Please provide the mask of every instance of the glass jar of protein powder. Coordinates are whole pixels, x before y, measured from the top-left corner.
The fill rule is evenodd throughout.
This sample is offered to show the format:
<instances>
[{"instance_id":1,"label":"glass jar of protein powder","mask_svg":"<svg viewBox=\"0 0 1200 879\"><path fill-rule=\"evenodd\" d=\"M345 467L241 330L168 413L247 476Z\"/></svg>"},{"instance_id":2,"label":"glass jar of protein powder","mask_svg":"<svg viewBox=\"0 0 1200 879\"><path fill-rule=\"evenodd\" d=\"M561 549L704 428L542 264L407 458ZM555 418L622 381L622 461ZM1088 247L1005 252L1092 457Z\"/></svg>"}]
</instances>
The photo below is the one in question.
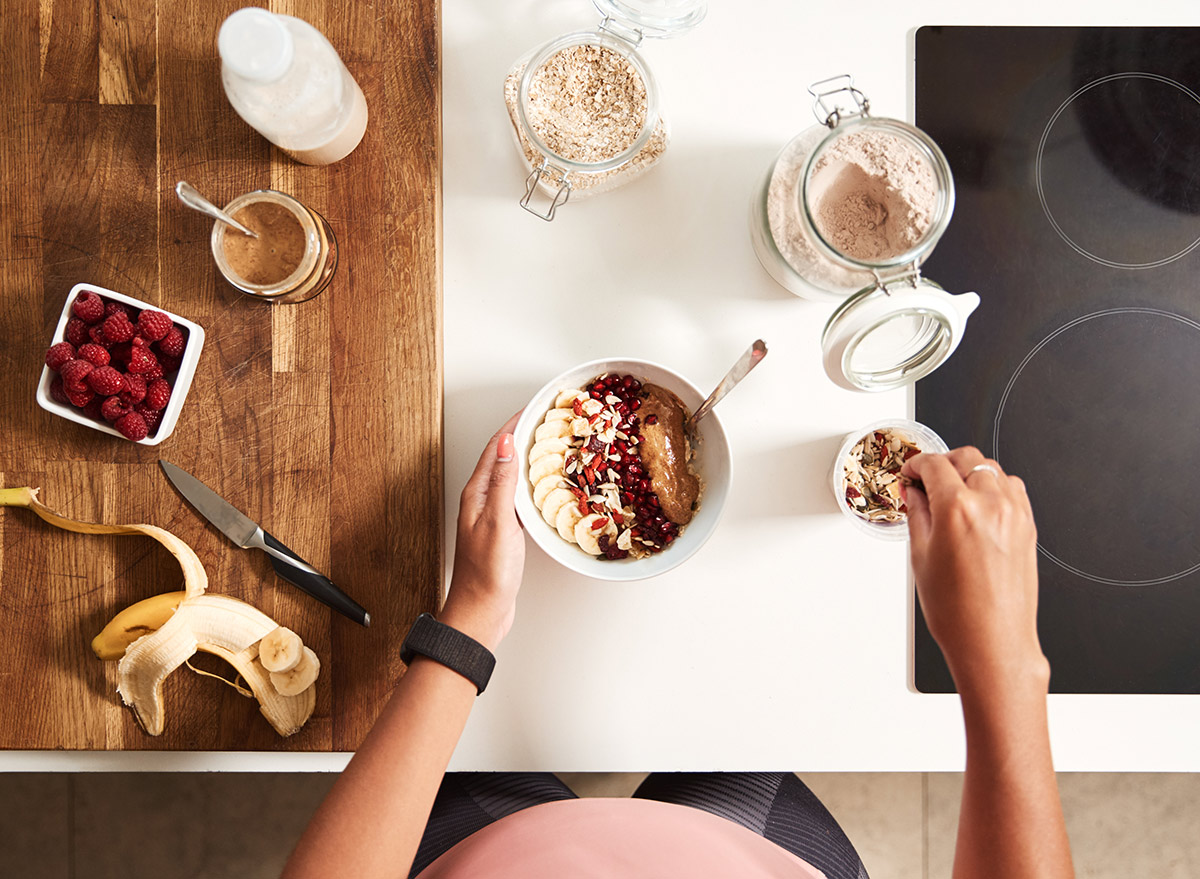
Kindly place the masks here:
<instances>
[{"instance_id":1,"label":"glass jar of protein powder","mask_svg":"<svg viewBox=\"0 0 1200 879\"><path fill-rule=\"evenodd\" d=\"M954 206L954 186L950 168L940 149L924 132L900 120L870 116L868 100L847 75L816 83L810 88L819 125L806 129L786 145L766 174L751 206L751 235L757 257L774 280L801 297L842 303L826 326L822 340L826 371L835 383L850 389L883 390L907 384L936 369L958 346L967 318L980 301L974 292L953 296L920 275L920 267L948 226Z\"/></svg>"},{"instance_id":2,"label":"glass jar of protein powder","mask_svg":"<svg viewBox=\"0 0 1200 879\"><path fill-rule=\"evenodd\" d=\"M658 90L650 70L637 50L643 39L677 36L697 26L706 14L707 0L592 0L604 17L597 29L564 34L519 59L504 80L504 98L519 150L530 170L521 206L546 221L552 220L558 208L570 198L580 198L611 190L640 176L659 161L669 142L669 127L659 111ZM550 201L543 209L534 204L534 195L540 190Z\"/></svg>"}]
</instances>

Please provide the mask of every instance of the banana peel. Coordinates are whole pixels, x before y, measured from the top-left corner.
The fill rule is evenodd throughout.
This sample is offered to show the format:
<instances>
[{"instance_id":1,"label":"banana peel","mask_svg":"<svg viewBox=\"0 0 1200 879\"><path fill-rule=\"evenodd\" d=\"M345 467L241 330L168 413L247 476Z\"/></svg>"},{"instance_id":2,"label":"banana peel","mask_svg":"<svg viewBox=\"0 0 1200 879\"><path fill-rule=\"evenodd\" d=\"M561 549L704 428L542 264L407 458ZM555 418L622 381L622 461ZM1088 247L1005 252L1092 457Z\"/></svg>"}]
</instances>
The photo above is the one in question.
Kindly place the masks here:
<instances>
[{"instance_id":1,"label":"banana peel","mask_svg":"<svg viewBox=\"0 0 1200 879\"><path fill-rule=\"evenodd\" d=\"M229 596L207 594L208 577L193 548L167 530L147 524L113 525L73 521L47 508L37 498L37 489L25 487L0 489L0 506L26 507L48 523L65 530L89 534L140 534L157 540L179 561L184 577L184 589L140 601L117 614L91 644L99 659L118 660L118 692L147 734L161 735L166 723L162 688L166 677L199 650L217 655L235 668L261 706L260 711L282 737L300 730L315 709L315 683L296 696L280 695L257 656L260 639L279 626L274 620L248 603Z\"/></svg>"}]
</instances>

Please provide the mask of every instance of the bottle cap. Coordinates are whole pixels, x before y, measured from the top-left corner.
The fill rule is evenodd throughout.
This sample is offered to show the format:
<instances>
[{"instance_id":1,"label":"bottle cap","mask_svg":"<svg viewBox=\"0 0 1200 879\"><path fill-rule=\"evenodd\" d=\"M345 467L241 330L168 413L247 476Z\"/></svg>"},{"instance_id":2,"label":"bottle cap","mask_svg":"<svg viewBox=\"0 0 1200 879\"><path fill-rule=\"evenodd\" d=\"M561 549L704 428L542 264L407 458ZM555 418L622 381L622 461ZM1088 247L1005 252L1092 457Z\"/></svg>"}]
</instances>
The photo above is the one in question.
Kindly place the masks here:
<instances>
[{"instance_id":1,"label":"bottle cap","mask_svg":"<svg viewBox=\"0 0 1200 879\"><path fill-rule=\"evenodd\" d=\"M291 66L295 54L292 36L281 17L261 8L250 7L233 12L222 24L218 36L218 50L224 65L238 75L257 82L270 82L281 78Z\"/></svg>"}]
</instances>

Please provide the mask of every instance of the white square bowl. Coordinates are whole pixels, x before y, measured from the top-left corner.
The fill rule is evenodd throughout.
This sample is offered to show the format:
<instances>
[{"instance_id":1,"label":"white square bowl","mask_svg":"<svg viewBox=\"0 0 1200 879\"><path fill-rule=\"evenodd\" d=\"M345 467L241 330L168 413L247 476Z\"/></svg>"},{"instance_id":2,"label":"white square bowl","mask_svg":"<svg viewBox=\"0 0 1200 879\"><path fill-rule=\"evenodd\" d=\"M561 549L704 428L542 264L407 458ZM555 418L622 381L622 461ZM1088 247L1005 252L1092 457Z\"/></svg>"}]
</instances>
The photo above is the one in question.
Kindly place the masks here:
<instances>
[{"instance_id":1,"label":"white square bowl","mask_svg":"<svg viewBox=\"0 0 1200 879\"><path fill-rule=\"evenodd\" d=\"M554 529L546 524L534 503L528 475L528 455L534 440L534 432L560 392L567 389L580 388L603 373L632 374L641 381L655 383L675 393L691 412L704 401L705 395L684 377L662 365L650 361L626 358L611 358L582 364L561 374L542 387L525 408L513 433L520 473L516 496L516 509L527 533L542 550L568 569L595 579L613 581L636 581L658 576L682 564L698 551L716 529L727 501L732 479L732 458L727 436L716 412L710 412L698 425L699 439L692 464L705 486L695 516L676 541L663 551L641 559L608 560L592 557L578 547L563 540Z\"/></svg>"},{"instance_id":2,"label":"white square bowl","mask_svg":"<svg viewBox=\"0 0 1200 879\"><path fill-rule=\"evenodd\" d=\"M64 341L66 325L72 316L71 307L80 291L89 291L140 310L149 309L163 312L175 323L189 332L180 366L172 383L171 396L155 434L136 442L145 445L157 445L169 437L175 427L195 373L205 335L201 326L167 310L112 290L80 282L74 286L68 295L52 339L48 346ZM49 393L50 385L56 373L44 366L35 397L38 405L46 411L87 427L112 435L128 442L126 438L110 424L94 420L83 414L81 410L54 400Z\"/></svg>"}]
</instances>

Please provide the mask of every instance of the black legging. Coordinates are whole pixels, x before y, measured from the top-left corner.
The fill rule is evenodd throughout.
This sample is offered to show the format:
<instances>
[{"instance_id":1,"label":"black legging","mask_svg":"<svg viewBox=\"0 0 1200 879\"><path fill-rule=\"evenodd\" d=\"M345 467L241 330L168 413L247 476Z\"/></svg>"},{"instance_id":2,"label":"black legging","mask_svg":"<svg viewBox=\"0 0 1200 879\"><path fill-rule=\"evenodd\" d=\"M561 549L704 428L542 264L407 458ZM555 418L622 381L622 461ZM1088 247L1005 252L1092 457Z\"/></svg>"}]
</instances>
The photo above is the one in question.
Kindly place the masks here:
<instances>
[{"instance_id":1,"label":"black legging","mask_svg":"<svg viewBox=\"0 0 1200 879\"><path fill-rule=\"evenodd\" d=\"M697 808L741 824L823 871L828 879L867 879L867 874L855 849L828 810L792 772L782 773L652 773L639 787L633 796ZM567 786L551 773L446 773L439 790L411 872L411 878L464 838L501 818L530 806L577 797Z\"/></svg>"}]
</instances>

